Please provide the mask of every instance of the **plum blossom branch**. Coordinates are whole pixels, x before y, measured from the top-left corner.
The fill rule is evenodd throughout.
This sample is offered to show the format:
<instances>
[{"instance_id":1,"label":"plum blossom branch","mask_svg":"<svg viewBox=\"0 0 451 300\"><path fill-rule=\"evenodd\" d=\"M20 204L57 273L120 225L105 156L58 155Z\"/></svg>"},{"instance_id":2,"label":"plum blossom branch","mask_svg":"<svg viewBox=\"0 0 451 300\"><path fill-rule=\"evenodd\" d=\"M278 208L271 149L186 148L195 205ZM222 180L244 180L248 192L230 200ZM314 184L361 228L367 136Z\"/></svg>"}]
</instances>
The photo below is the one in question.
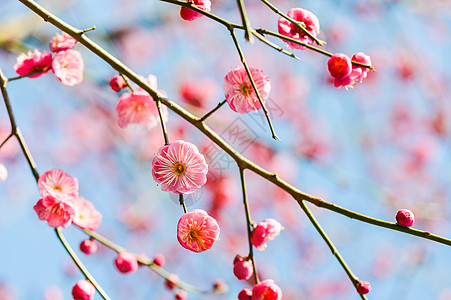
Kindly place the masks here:
<instances>
[{"instance_id":1,"label":"plum blossom branch","mask_svg":"<svg viewBox=\"0 0 451 300\"><path fill-rule=\"evenodd\" d=\"M251 29L252 33L253 34L262 42L273 48L278 51L291 57L297 60L300 60L300 58L295 55L294 54L279 46L266 39L266 38L255 30L253 29Z\"/></svg>"},{"instance_id":2,"label":"plum blossom branch","mask_svg":"<svg viewBox=\"0 0 451 300\"><path fill-rule=\"evenodd\" d=\"M7 82L15 81L20 79L28 77L42 73L44 73L50 69L50 67L48 67L41 70L37 70L33 72L27 74L14 77L10 78L7 79Z\"/></svg>"},{"instance_id":3,"label":"plum blossom branch","mask_svg":"<svg viewBox=\"0 0 451 300\"><path fill-rule=\"evenodd\" d=\"M416 229L402 227L393 222L389 222L363 215L328 202L320 198L307 194L296 188L280 178L277 174L270 172L249 160L242 155L222 138L199 118L195 116L177 104L161 94L158 90L152 87L139 76L131 70L120 61L87 37L78 35L79 30L71 26L58 18L32 0L18 0L38 15L51 24L75 38L83 45L110 65L112 68L125 75L132 81L150 94L154 99L158 99L171 110L185 120L194 126L219 147L234 159L240 168L248 169L263 178L289 193L296 201L300 201L304 200L320 207L359 221L367 223L416 236L450 246L451 246L451 240L428 232ZM162 0L162 1L178 3L180 1L174 0Z\"/></svg>"},{"instance_id":4,"label":"plum blossom branch","mask_svg":"<svg viewBox=\"0 0 451 300\"><path fill-rule=\"evenodd\" d=\"M327 234L316 219L311 211L303 201L298 201L300 206L323 239L344 270L355 287L358 284L359 280L353 273L346 263L341 255L338 250L330 239ZM365 295L360 295L362 299L367 299Z\"/></svg>"},{"instance_id":5,"label":"plum blossom branch","mask_svg":"<svg viewBox=\"0 0 451 300\"><path fill-rule=\"evenodd\" d=\"M157 97L157 99L155 99L156 104L160 121L162 129L163 137L164 137L165 145L169 145L169 140L167 132L167 130L164 119L162 114L160 101Z\"/></svg>"},{"instance_id":6,"label":"plum blossom branch","mask_svg":"<svg viewBox=\"0 0 451 300\"><path fill-rule=\"evenodd\" d=\"M280 140L280 139L276 134L273 127L271 120L269 116L269 113L261 97L259 92L252 75L250 71L238 41L234 32L234 29L231 29L230 32L241 61L246 71L248 77L251 83L252 87L255 92L266 118L271 131L272 137L272 138L276 140Z\"/></svg>"},{"instance_id":7,"label":"plum blossom branch","mask_svg":"<svg viewBox=\"0 0 451 300\"><path fill-rule=\"evenodd\" d=\"M237 2L243 25L245 33L245 40L249 42L253 43L252 35L251 32L252 28L250 27L250 23L246 12L245 10L245 6L243 0L237 0Z\"/></svg>"},{"instance_id":8,"label":"plum blossom branch","mask_svg":"<svg viewBox=\"0 0 451 300\"><path fill-rule=\"evenodd\" d=\"M226 100L224 100L220 102L217 106L207 113L201 118L199 119L203 122L204 121L214 113L222 106L228 101Z\"/></svg>"},{"instance_id":9,"label":"plum blossom branch","mask_svg":"<svg viewBox=\"0 0 451 300\"><path fill-rule=\"evenodd\" d=\"M326 44L326 42L318 39L313 35L304 27L302 23L295 20L287 15L281 11L267 0L260 0L277 14L281 16L301 29L302 31L316 42L316 44L322 46Z\"/></svg>"},{"instance_id":10,"label":"plum blossom branch","mask_svg":"<svg viewBox=\"0 0 451 300\"><path fill-rule=\"evenodd\" d=\"M22 151L27 161L34 178L38 183L39 175L36 165L23 136L16 122L8 94L6 89L6 85L8 80L4 75L0 68L0 87L1 91L8 114L11 125L11 132L10 136L14 135L17 139L20 145ZM62 232L61 228L55 228L55 232L58 238L63 246L79 269L84 275L92 284L99 293L105 300L109 300L110 298L96 281L83 264L66 240Z\"/></svg>"},{"instance_id":11,"label":"plum blossom branch","mask_svg":"<svg viewBox=\"0 0 451 300\"><path fill-rule=\"evenodd\" d=\"M2 148L5 143L6 145L6 143L13 135L11 132L6 139L0 144L0 150Z\"/></svg>"},{"instance_id":12,"label":"plum blossom branch","mask_svg":"<svg viewBox=\"0 0 451 300\"><path fill-rule=\"evenodd\" d=\"M249 245L249 253L248 257L251 259L252 263L254 280L255 280L255 284L259 284L259 279L253 253L253 246L251 240L251 232L253 223L251 219L248 202L247 199L246 188L244 170L243 168L239 168L240 176L241 187L243 196L243 202L245 210L246 219L247 227L247 233Z\"/></svg>"},{"instance_id":13,"label":"plum blossom branch","mask_svg":"<svg viewBox=\"0 0 451 300\"><path fill-rule=\"evenodd\" d=\"M127 251L125 248L113 242L104 236L94 231L83 229L83 231L91 237L91 238L96 240L102 244L118 253L122 252ZM172 281L175 285L184 290L188 292L205 295L212 294L219 294L225 291L226 287L224 287L220 290L215 289L209 290L203 290L195 286L179 280L177 281ZM160 276L165 279L170 280L170 273L163 268L159 266L155 263L139 255L135 255L136 259L140 264L148 266L150 268Z\"/></svg>"},{"instance_id":14,"label":"plum blossom branch","mask_svg":"<svg viewBox=\"0 0 451 300\"><path fill-rule=\"evenodd\" d=\"M188 211L187 210L187 208L185 203L183 194L179 194L179 202L180 204L183 208L185 215Z\"/></svg>"}]
</instances>

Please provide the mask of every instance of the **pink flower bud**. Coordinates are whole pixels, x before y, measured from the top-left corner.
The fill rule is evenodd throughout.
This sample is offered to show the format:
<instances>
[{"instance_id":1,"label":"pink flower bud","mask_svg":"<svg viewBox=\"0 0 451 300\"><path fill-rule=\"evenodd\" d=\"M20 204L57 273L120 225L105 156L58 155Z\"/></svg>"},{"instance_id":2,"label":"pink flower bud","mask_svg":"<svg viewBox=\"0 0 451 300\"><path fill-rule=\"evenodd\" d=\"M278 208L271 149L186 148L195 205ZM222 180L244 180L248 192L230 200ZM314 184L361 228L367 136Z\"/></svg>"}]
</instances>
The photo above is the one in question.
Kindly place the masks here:
<instances>
[{"instance_id":1,"label":"pink flower bud","mask_svg":"<svg viewBox=\"0 0 451 300\"><path fill-rule=\"evenodd\" d=\"M120 252L116 258L115 260L115 264L118 270L122 273L133 273L137 271L138 267L138 263L136 258L135 255L129 252Z\"/></svg>"},{"instance_id":2,"label":"pink flower bud","mask_svg":"<svg viewBox=\"0 0 451 300\"><path fill-rule=\"evenodd\" d=\"M79 280L74 286L72 290L73 299L76 300L90 300L94 299L95 289L95 288L91 283L90 281L86 280Z\"/></svg>"},{"instance_id":3,"label":"pink flower bud","mask_svg":"<svg viewBox=\"0 0 451 300\"><path fill-rule=\"evenodd\" d=\"M122 89L126 88L127 85L124 79L121 75L116 75L111 79L109 83L112 90L116 92L120 92Z\"/></svg>"},{"instance_id":4,"label":"pink flower bud","mask_svg":"<svg viewBox=\"0 0 451 300\"><path fill-rule=\"evenodd\" d=\"M364 295L370 292L371 290L371 286L369 282L365 281L359 281L356 286L357 291L360 295Z\"/></svg>"},{"instance_id":5,"label":"pink flower bud","mask_svg":"<svg viewBox=\"0 0 451 300\"><path fill-rule=\"evenodd\" d=\"M199 17L202 17L203 15L189 8L185 7L181 7L180 14L181 18L186 21L191 21ZM203 10L207 12L210 12L211 8L211 4L210 0L193 0L192 3L198 8Z\"/></svg>"},{"instance_id":6,"label":"pink flower bud","mask_svg":"<svg viewBox=\"0 0 451 300\"><path fill-rule=\"evenodd\" d=\"M170 274L168 278L165 281L165 286L170 290L174 289L176 286L177 281L178 283L179 278L177 274Z\"/></svg>"},{"instance_id":7,"label":"pink flower bud","mask_svg":"<svg viewBox=\"0 0 451 300\"><path fill-rule=\"evenodd\" d=\"M187 298L187 294L184 290L180 290L176 293L175 298L175 299L179 300L183 300Z\"/></svg>"},{"instance_id":8,"label":"pink flower bud","mask_svg":"<svg viewBox=\"0 0 451 300\"><path fill-rule=\"evenodd\" d=\"M281 300L282 298L282 292L280 288L273 282L275 281L268 279L270 280L265 280L254 286L252 292L252 300Z\"/></svg>"},{"instance_id":9,"label":"pink flower bud","mask_svg":"<svg viewBox=\"0 0 451 300\"><path fill-rule=\"evenodd\" d=\"M96 252L98 248L97 244L92 240L86 240L80 243L80 250L87 255L92 254Z\"/></svg>"},{"instance_id":10,"label":"pink flower bud","mask_svg":"<svg viewBox=\"0 0 451 300\"><path fill-rule=\"evenodd\" d=\"M158 253L156 254L155 254L154 258L153 263L159 266L160 267L164 266L165 262L165 258L162 254Z\"/></svg>"},{"instance_id":11,"label":"pink flower bud","mask_svg":"<svg viewBox=\"0 0 451 300\"><path fill-rule=\"evenodd\" d=\"M240 280L247 280L252 276L253 272L253 268L252 263L247 257L245 258L241 257L240 255L236 255L235 259L234 260L234 264L233 271L236 277Z\"/></svg>"},{"instance_id":12,"label":"pink flower bud","mask_svg":"<svg viewBox=\"0 0 451 300\"><path fill-rule=\"evenodd\" d=\"M238 300L251 300L252 298L252 291L250 289L246 288L244 288L238 295Z\"/></svg>"},{"instance_id":13,"label":"pink flower bud","mask_svg":"<svg viewBox=\"0 0 451 300\"><path fill-rule=\"evenodd\" d=\"M402 209L398 211L396 216L397 224L400 226L405 227L409 227L413 225L415 220L414 215L410 210L404 209Z\"/></svg>"},{"instance_id":14,"label":"pink flower bud","mask_svg":"<svg viewBox=\"0 0 451 300\"><path fill-rule=\"evenodd\" d=\"M266 242L273 239L278 235L279 235L280 231L284 229L282 225L277 221L271 218L269 218L256 225L254 229L251 234L251 241L254 246L259 250L263 250L267 247Z\"/></svg>"},{"instance_id":15,"label":"pink flower bud","mask_svg":"<svg viewBox=\"0 0 451 300\"><path fill-rule=\"evenodd\" d=\"M333 77L337 79L341 79L346 77L350 75L352 71L352 65L351 60L346 54L340 53L336 53L329 59L328 64L328 68L331 75Z\"/></svg>"}]
</instances>

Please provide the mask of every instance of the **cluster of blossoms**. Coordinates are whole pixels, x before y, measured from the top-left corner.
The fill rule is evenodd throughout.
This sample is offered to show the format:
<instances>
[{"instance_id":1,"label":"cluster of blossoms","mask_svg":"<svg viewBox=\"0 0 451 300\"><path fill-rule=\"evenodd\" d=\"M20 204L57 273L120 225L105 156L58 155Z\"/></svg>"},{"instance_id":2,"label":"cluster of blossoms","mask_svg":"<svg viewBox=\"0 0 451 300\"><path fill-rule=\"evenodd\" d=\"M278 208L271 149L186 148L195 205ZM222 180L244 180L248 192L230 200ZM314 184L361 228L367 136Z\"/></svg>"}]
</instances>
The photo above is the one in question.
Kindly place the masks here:
<instances>
[{"instance_id":1,"label":"cluster of blossoms","mask_svg":"<svg viewBox=\"0 0 451 300\"><path fill-rule=\"evenodd\" d=\"M101 222L102 216L95 208L91 202L83 198L78 196L78 180L72 177L63 171L58 169L53 169L41 175L38 181L38 185L41 195L41 197L33 208L37 214L40 220L47 221L49 226L53 228L62 227L67 228L71 223L83 229L93 230L97 228Z\"/></svg>"},{"instance_id":2,"label":"cluster of blossoms","mask_svg":"<svg viewBox=\"0 0 451 300\"><path fill-rule=\"evenodd\" d=\"M238 300L282 300L282 292L279 286L276 285L273 280L267 279L255 285L252 290L246 288L241 291L238 295Z\"/></svg>"},{"instance_id":3,"label":"cluster of blossoms","mask_svg":"<svg viewBox=\"0 0 451 300\"><path fill-rule=\"evenodd\" d=\"M341 88L339 87L351 88L357 83L362 82L367 76L369 70L368 68L353 64L351 61L361 63L366 65L371 66L371 61L369 56L361 52L359 52L351 58L345 54L341 53L336 53L329 59L328 64L328 68L331 75L334 79L334 83L335 87Z\"/></svg>"},{"instance_id":4,"label":"cluster of blossoms","mask_svg":"<svg viewBox=\"0 0 451 300\"><path fill-rule=\"evenodd\" d=\"M54 57L50 52L45 51L42 53L37 49L33 52L30 51L26 54L22 53L17 59L17 63L13 66L19 76L27 76L31 78L36 78L52 70L55 75L64 85L71 86L81 83L83 80L84 63L80 53L78 51L71 49L76 45L77 41L66 33L58 34L51 40L49 47L51 51L55 53Z\"/></svg>"}]
</instances>

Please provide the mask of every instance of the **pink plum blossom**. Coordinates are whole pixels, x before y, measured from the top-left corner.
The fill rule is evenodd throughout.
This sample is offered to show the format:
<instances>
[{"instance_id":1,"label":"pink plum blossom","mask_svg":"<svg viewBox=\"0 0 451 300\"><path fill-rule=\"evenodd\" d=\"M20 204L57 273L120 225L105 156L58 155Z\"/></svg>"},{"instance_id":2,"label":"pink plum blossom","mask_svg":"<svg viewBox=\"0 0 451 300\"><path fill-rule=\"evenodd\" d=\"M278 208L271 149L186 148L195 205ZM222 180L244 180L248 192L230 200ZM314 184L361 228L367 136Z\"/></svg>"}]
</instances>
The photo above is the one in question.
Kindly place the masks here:
<instances>
[{"instance_id":1,"label":"pink plum blossom","mask_svg":"<svg viewBox=\"0 0 451 300\"><path fill-rule=\"evenodd\" d=\"M252 292L252 300L282 300L282 292L280 288L275 284L273 280L269 279L267 279L254 286Z\"/></svg>"},{"instance_id":2,"label":"pink plum blossom","mask_svg":"<svg viewBox=\"0 0 451 300\"><path fill-rule=\"evenodd\" d=\"M0 181L5 181L7 179L8 173L7 169L1 162L0 165Z\"/></svg>"},{"instance_id":3,"label":"pink plum blossom","mask_svg":"<svg viewBox=\"0 0 451 300\"><path fill-rule=\"evenodd\" d=\"M134 254L124 251L119 253L115 260L115 264L118 270L122 273L133 273L137 271L138 267L138 263L137 259Z\"/></svg>"},{"instance_id":4,"label":"pink plum blossom","mask_svg":"<svg viewBox=\"0 0 451 300\"><path fill-rule=\"evenodd\" d=\"M350 75L352 71L352 65L351 60L346 54L340 53L336 53L329 59L328 64L328 68L331 75L333 77L337 79L341 79Z\"/></svg>"},{"instance_id":5,"label":"pink plum blossom","mask_svg":"<svg viewBox=\"0 0 451 300\"><path fill-rule=\"evenodd\" d=\"M116 107L116 111L118 115L118 123L119 127L124 128L131 124L140 124L150 129L158 125L160 121L157 107L155 102L151 96L146 92L141 90L130 93L126 93L122 94ZM162 105L161 108L162 114L164 121L167 121L168 114L166 106Z\"/></svg>"},{"instance_id":6,"label":"pink plum blossom","mask_svg":"<svg viewBox=\"0 0 451 300\"><path fill-rule=\"evenodd\" d=\"M409 227L413 225L415 220L414 215L411 210L406 209L402 209L398 211L396 216L397 224L400 226L405 227Z\"/></svg>"},{"instance_id":7,"label":"pink plum blossom","mask_svg":"<svg viewBox=\"0 0 451 300\"><path fill-rule=\"evenodd\" d=\"M72 295L74 300L93 300L94 298L95 292L95 288L90 281L86 280L79 280L74 286L72 290Z\"/></svg>"},{"instance_id":8,"label":"pink plum blossom","mask_svg":"<svg viewBox=\"0 0 451 300\"><path fill-rule=\"evenodd\" d=\"M181 7L180 14L181 18L186 21L191 21L199 17L202 17L202 14L195 11L189 8L185 7ZM192 0L192 4L198 8L207 12L210 12L211 8L211 4L210 0Z\"/></svg>"},{"instance_id":9,"label":"pink plum blossom","mask_svg":"<svg viewBox=\"0 0 451 300\"><path fill-rule=\"evenodd\" d=\"M356 286L357 291L360 295L364 295L370 292L371 290L371 286L369 282L367 281L359 281Z\"/></svg>"},{"instance_id":10,"label":"pink plum blossom","mask_svg":"<svg viewBox=\"0 0 451 300\"><path fill-rule=\"evenodd\" d=\"M238 295L238 300L251 300L252 298L252 290L248 289L249 288L244 288L243 291L242 289Z\"/></svg>"},{"instance_id":11,"label":"pink plum blossom","mask_svg":"<svg viewBox=\"0 0 451 300\"><path fill-rule=\"evenodd\" d=\"M62 34L56 34L52 39L50 42L49 47L52 52L58 52L66 50L71 49L76 45L77 42L78 41L63 31Z\"/></svg>"},{"instance_id":12,"label":"pink plum blossom","mask_svg":"<svg viewBox=\"0 0 451 300\"><path fill-rule=\"evenodd\" d=\"M93 253L97 252L98 247L96 243L92 240L88 239L89 240L85 240L80 243L80 250L87 255L93 254Z\"/></svg>"},{"instance_id":13,"label":"pink plum blossom","mask_svg":"<svg viewBox=\"0 0 451 300\"><path fill-rule=\"evenodd\" d=\"M41 76L49 71L52 64L52 54L49 52L44 52L42 53L36 49L34 52L29 51L28 54L21 53L17 59L17 63L14 66L15 72L21 76L27 75L34 72L42 72L29 76L29 78L35 78Z\"/></svg>"},{"instance_id":14,"label":"pink plum blossom","mask_svg":"<svg viewBox=\"0 0 451 300\"><path fill-rule=\"evenodd\" d=\"M50 195L59 198L69 198L74 199L78 197L78 182L77 178L74 178L65 172L59 169L53 169L46 172L41 175L38 181L38 187L42 196L44 197Z\"/></svg>"},{"instance_id":15,"label":"pink plum blossom","mask_svg":"<svg viewBox=\"0 0 451 300\"><path fill-rule=\"evenodd\" d=\"M223 88L225 95L225 97L231 109L242 114L262 108L244 67L243 66L239 66L230 71L225 77L223 81ZM250 72L261 98L263 103L268 99L271 88L269 78L264 74L262 70L250 68Z\"/></svg>"},{"instance_id":16,"label":"pink plum blossom","mask_svg":"<svg viewBox=\"0 0 451 300\"><path fill-rule=\"evenodd\" d=\"M77 226L83 229L95 230L100 224L102 218L102 214L96 210L93 204L89 201L79 196L74 202L75 215L72 222Z\"/></svg>"},{"instance_id":17,"label":"pink plum blossom","mask_svg":"<svg viewBox=\"0 0 451 300\"><path fill-rule=\"evenodd\" d=\"M183 215L180 219L177 226L177 238L180 244L185 248L194 252L202 252L210 249L219 238L220 230L219 226L216 220L207 214L204 210L197 209Z\"/></svg>"},{"instance_id":18,"label":"pink plum blossom","mask_svg":"<svg viewBox=\"0 0 451 300\"><path fill-rule=\"evenodd\" d=\"M263 221L256 225L251 234L251 241L254 246L259 250L263 250L267 247L266 242L273 239L278 235L279 235L280 231L284 229L282 225L277 221L271 218L270 218Z\"/></svg>"},{"instance_id":19,"label":"pink plum blossom","mask_svg":"<svg viewBox=\"0 0 451 300\"><path fill-rule=\"evenodd\" d=\"M319 34L320 30L320 26L319 21L315 14L305 9L299 8L291 8L287 13L288 16L297 21L315 37ZM310 37L300 28L284 18L280 17L278 21L278 32L283 35L300 41L306 44L312 45L315 41ZM306 47L289 41L285 41L290 49L305 49Z\"/></svg>"},{"instance_id":20,"label":"pink plum blossom","mask_svg":"<svg viewBox=\"0 0 451 300\"><path fill-rule=\"evenodd\" d=\"M253 268L252 261L248 258L246 257L244 258L237 254L234 260L234 264L233 271L236 277L240 280L247 280L252 276L253 272Z\"/></svg>"},{"instance_id":21,"label":"pink plum blossom","mask_svg":"<svg viewBox=\"0 0 451 300\"><path fill-rule=\"evenodd\" d=\"M110 80L109 84L112 90L116 92L119 92L127 86L126 82L122 76L120 75L116 75Z\"/></svg>"},{"instance_id":22,"label":"pink plum blossom","mask_svg":"<svg viewBox=\"0 0 451 300\"><path fill-rule=\"evenodd\" d=\"M357 83L361 83L367 76L369 69L358 65L352 64L352 69L351 73L347 76L340 78L335 78L334 86L339 88L343 86L347 89L352 87ZM362 63L370 66L372 65L370 57L361 52L359 52L352 57L351 61Z\"/></svg>"},{"instance_id":23,"label":"pink plum blossom","mask_svg":"<svg viewBox=\"0 0 451 300\"><path fill-rule=\"evenodd\" d=\"M161 147L152 162L152 175L155 181L160 184L163 191L173 192L179 194L187 194L192 193L206 183L207 178L208 166L204 157L198 150L196 146L188 142L179 140L167 145Z\"/></svg>"},{"instance_id":24,"label":"pink plum blossom","mask_svg":"<svg viewBox=\"0 0 451 300\"><path fill-rule=\"evenodd\" d=\"M51 195L47 195L40 199L37 203L33 208L37 214L40 220L44 220L47 221L49 226L53 228L56 228L60 226L67 228L71 223L75 215L75 210L70 198L64 197L55 197Z\"/></svg>"},{"instance_id":25,"label":"pink plum blossom","mask_svg":"<svg viewBox=\"0 0 451 300\"><path fill-rule=\"evenodd\" d=\"M68 49L70 50L61 51L57 53L53 59L52 64L52 70L56 77L60 80L62 84L69 86L73 86L82 82L83 78L84 63L81 55L77 50Z\"/></svg>"}]
</instances>

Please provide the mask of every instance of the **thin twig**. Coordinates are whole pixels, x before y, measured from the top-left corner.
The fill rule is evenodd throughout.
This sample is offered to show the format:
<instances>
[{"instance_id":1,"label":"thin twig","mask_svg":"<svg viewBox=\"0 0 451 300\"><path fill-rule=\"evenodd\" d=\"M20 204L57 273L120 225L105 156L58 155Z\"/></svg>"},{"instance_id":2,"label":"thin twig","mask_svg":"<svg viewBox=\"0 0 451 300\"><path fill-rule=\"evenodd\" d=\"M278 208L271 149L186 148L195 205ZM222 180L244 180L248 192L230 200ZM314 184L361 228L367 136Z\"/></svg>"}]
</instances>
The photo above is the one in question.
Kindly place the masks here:
<instances>
[{"instance_id":1,"label":"thin twig","mask_svg":"<svg viewBox=\"0 0 451 300\"><path fill-rule=\"evenodd\" d=\"M13 135L12 131L8 136L0 145L0 149L5 145L3 144L7 144L6 143Z\"/></svg>"},{"instance_id":2,"label":"thin twig","mask_svg":"<svg viewBox=\"0 0 451 300\"><path fill-rule=\"evenodd\" d=\"M122 74L119 75L124 79L124 80L127 86L133 94L134 91L134 88L133 87L129 82L127 78L127 77Z\"/></svg>"},{"instance_id":3,"label":"thin twig","mask_svg":"<svg viewBox=\"0 0 451 300\"><path fill-rule=\"evenodd\" d=\"M252 29L252 34L256 36L259 40L271 47L282 53L287 55L298 60L300 60L300 58L288 51L281 47L280 47L268 40L262 35L256 31L257 30Z\"/></svg>"},{"instance_id":4,"label":"thin twig","mask_svg":"<svg viewBox=\"0 0 451 300\"><path fill-rule=\"evenodd\" d=\"M276 140L280 140L276 134L273 127L268 111L265 104L262 99L259 92L252 75L246 61L243 53L240 47L240 46L233 29L231 29L230 32L241 61L245 69L252 86L253 89L257 97L262 108L266 118L271 131L272 137L272 138Z\"/></svg>"},{"instance_id":5,"label":"thin twig","mask_svg":"<svg viewBox=\"0 0 451 300\"><path fill-rule=\"evenodd\" d=\"M187 208L185 203L183 194L179 194L179 202L180 204L183 208L185 215L188 211L187 210Z\"/></svg>"},{"instance_id":6,"label":"thin twig","mask_svg":"<svg viewBox=\"0 0 451 300\"><path fill-rule=\"evenodd\" d=\"M293 24L298 27L307 35L317 43L315 44L322 46L326 44L326 42L318 39L310 32L304 27L302 23L290 17L286 14L281 11L276 7L272 4L266 0L260 0L277 14L278 14Z\"/></svg>"},{"instance_id":7,"label":"thin twig","mask_svg":"<svg viewBox=\"0 0 451 300\"><path fill-rule=\"evenodd\" d=\"M251 240L251 236L252 224L249 207L247 199L246 188L245 182L244 169L240 168L239 170L240 174L241 187L243 196L243 202L245 210L247 229L247 234L249 246L249 253L248 258L250 258L253 266L253 276L255 281L255 285L259 283L259 279L257 269L255 262L253 251L253 246Z\"/></svg>"},{"instance_id":8,"label":"thin twig","mask_svg":"<svg viewBox=\"0 0 451 300\"><path fill-rule=\"evenodd\" d=\"M354 287L356 286L359 281L359 279L355 276L351 270L347 265L340 253L316 219L313 214L304 202L305 201L298 201L300 206L323 239L346 273L351 281ZM365 295L360 295L362 299L366 299Z\"/></svg>"},{"instance_id":9,"label":"thin twig","mask_svg":"<svg viewBox=\"0 0 451 300\"><path fill-rule=\"evenodd\" d=\"M214 109L213 109L207 113L202 117L200 119L201 122L203 122L215 112L223 105L226 103L226 100L221 101Z\"/></svg>"},{"instance_id":10,"label":"thin twig","mask_svg":"<svg viewBox=\"0 0 451 300\"><path fill-rule=\"evenodd\" d=\"M249 20L246 12L245 7L243 0L237 0L237 2L244 29L244 32L245 40L251 43L253 43L253 41L251 31L252 29L250 25L250 21Z\"/></svg>"},{"instance_id":11,"label":"thin twig","mask_svg":"<svg viewBox=\"0 0 451 300\"><path fill-rule=\"evenodd\" d=\"M10 82L15 81L20 79L29 77L35 75L39 74L44 73L50 70L50 67L48 67L41 70L38 70L27 74L14 77L10 78L9 78L5 81Z\"/></svg>"},{"instance_id":12,"label":"thin twig","mask_svg":"<svg viewBox=\"0 0 451 300\"><path fill-rule=\"evenodd\" d=\"M165 123L162 113L161 108L160 101L157 97L156 99L154 99L156 103L157 108L160 121L162 129L162 132L164 137L165 145L169 145L169 140Z\"/></svg>"}]
</instances>

